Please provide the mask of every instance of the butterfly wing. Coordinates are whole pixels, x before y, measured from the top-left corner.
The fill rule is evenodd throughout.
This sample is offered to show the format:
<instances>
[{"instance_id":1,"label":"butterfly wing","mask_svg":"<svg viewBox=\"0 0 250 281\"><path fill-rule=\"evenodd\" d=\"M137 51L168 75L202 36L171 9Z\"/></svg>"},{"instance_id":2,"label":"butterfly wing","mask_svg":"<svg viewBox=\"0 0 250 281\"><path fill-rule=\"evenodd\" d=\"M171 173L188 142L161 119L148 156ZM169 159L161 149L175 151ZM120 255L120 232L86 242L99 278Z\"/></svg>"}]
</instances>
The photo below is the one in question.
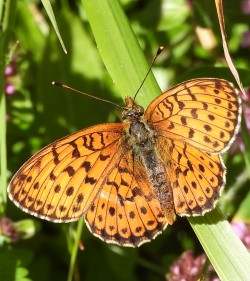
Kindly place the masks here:
<instances>
[{"instance_id":1,"label":"butterfly wing","mask_svg":"<svg viewBox=\"0 0 250 281\"><path fill-rule=\"evenodd\" d=\"M49 145L38 152L23 165L15 175L9 184L8 191L10 199L19 207L26 212L44 219L56 222L67 222L79 219L88 208L99 192L101 184L105 175L111 169L114 162L118 160L119 155L117 152L120 148L124 128L122 124L104 124L92 127L63 138Z\"/></svg>"},{"instance_id":2,"label":"butterfly wing","mask_svg":"<svg viewBox=\"0 0 250 281\"><path fill-rule=\"evenodd\" d=\"M184 82L176 86L164 93L153 101L147 109L144 117L149 127L154 133L156 141L156 148L162 160L165 164L168 177L172 187L176 214L181 215L201 215L213 208L225 183L225 168L221 159L218 154L226 150L233 140L238 130L241 110L239 98L236 91L230 83L224 80L218 79L203 78L201 79L195 79Z\"/></svg>"},{"instance_id":3,"label":"butterfly wing","mask_svg":"<svg viewBox=\"0 0 250 281\"><path fill-rule=\"evenodd\" d=\"M220 153L226 150L230 145L234 139L239 127L241 113L240 100L235 88L227 80L208 78L202 78L200 79L195 79L184 82L170 89L157 98L150 104L145 113L145 119L149 126L154 131L171 139L179 140L191 145L201 150L211 153Z\"/></svg>"},{"instance_id":4,"label":"butterfly wing","mask_svg":"<svg viewBox=\"0 0 250 281\"><path fill-rule=\"evenodd\" d=\"M16 205L26 212L49 221L60 222L68 222L76 220L85 215L85 220L91 232L103 240L109 242L127 246L138 246L152 239L166 227L166 219L162 212L158 201L153 193L144 168L136 155L132 151L125 141L125 131L129 125L121 124L103 124L83 130L59 140L41 150L23 165L13 178L8 189L9 196Z\"/></svg>"},{"instance_id":5,"label":"butterfly wing","mask_svg":"<svg viewBox=\"0 0 250 281\"><path fill-rule=\"evenodd\" d=\"M169 181L172 186L175 209L176 214L183 216L184 215L188 216L201 215L213 209L225 184L225 168L220 156L216 154L212 154L199 150L192 146L178 140L171 140L164 137L159 137L157 140L157 147L161 158L165 164Z\"/></svg>"},{"instance_id":6,"label":"butterfly wing","mask_svg":"<svg viewBox=\"0 0 250 281\"><path fill-rule=\"evenodd\" d=\"M160 204L152 190L145 169L137 156L130 150L125 150L110 173L103 183L101 190L91 206L85 215L85 220L91 232L105 241L125 246L138 246L155 238L167 225L166 218L161 209Z\"/></svg>"}]
</instances>

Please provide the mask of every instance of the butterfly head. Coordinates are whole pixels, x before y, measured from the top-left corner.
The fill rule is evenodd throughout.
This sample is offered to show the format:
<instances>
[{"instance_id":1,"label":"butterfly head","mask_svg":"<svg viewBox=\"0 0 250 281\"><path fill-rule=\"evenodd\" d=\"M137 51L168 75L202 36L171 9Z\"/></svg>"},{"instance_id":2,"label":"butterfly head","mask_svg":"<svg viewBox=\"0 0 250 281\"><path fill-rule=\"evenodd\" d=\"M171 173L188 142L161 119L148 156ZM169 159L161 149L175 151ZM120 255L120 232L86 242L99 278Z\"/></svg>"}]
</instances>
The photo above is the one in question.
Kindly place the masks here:
<instances>
[{"instance_id":1,"label":"butterfly head","mask_svg":"<svg viewBox=\"0 0 250 281\"><path fill-rule=\"evenodd\" d=\"M124 120L128 120L129 122L133 122L141 119L141 117L144 113L144 108L141 106L136 104L136 103L133 98L129 97L128 96L125 100L125 108L122 113L122 119Z\"/></svg>"}]
</instances>

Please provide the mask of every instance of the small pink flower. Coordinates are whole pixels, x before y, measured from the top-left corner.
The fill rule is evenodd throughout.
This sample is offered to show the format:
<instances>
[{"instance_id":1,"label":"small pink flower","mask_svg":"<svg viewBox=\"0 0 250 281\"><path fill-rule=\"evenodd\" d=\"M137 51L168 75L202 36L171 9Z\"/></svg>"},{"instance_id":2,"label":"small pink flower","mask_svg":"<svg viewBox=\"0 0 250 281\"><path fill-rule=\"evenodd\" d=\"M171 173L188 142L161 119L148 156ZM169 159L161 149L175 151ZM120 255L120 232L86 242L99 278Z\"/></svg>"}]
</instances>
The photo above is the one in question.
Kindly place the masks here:
<instances>
[{"instance_id":1,"label":"small pink flower","mask_svg":"<svg viewBox=\"0 0 250 281\"><path fill-rule=\"evenodd\" d=\"M246 232L246 227L244 223L241 221L236 221L238 222L233 222L232 221L231 226L236 233L239 238L242 239L244 236L245 230Z\"/></svg>"},{"instance_id":2,"label":"small pink flower","mask_svg":"<svg viewBox=\"0 0 250 281\"><path fill-rule=\"evenodd\" d=\"M5 87L5 91L6 95L9 95L10 96L14 94L15 93L15 89L14 85L13 85L6 83Z\"/></svg>"},{"instance_id":3,"label":"small pink flower","mask_svg":"<svg viewBox=\"0 0 250 281\"><path fill-rule=\"evenodd\" d=\"M14 74L14 69L12 65L8 65L5 69L5 76L10 76Z\"/></svg>"},{"instance_id":4,"label":"small pink flower","mask_svg":"<svg viewBox=\"0 0 250 281\"><path fill-rule=\"evenodd\" d=\"M11 242L16 242L20 239L21 235L16 229L11 219L10 219L6 217L1 217L0 220L0 232L1 232L3 236L9 237L11 240Z\"/></svg>"},{"instance_id":5,"label":"small pink flower","mask_svg":"<svg viewBox=\"0 0 250 281\"><path fill-rule=\"evenodd\" d=\"M247 247L250 248L250 232L247 236L246 234L244 241Z\"/></svg>"},{"instance_id":6,"label":"small pink flower","mask_svg":"<svg viewBox=\"0 0 250 281\"><path fill-rule=\"evenodd\" d=\"M241 3L241 10L243 14L248 15L250 14L250 0L242 0Z\"/></svg>"},{"instance_id":7,"label":"small pink flower","mask_svg":"<svg viewBox=\"0 0 250 281\"><path fill-rule=\"evenodd\" d=\"M206 256L203 254L199 256L195 257L192 251L187 251L182 254L180 258L172 264L170 268L170 272L167 274L166 279L168 281L195 281L199 279L202 271L202 269L206 259ZM208 281L214 281L219 280L215 273L211 265L209 269L207 278L205 279Z\"/></svg>"},{"instance_id":8,"label":"small pink flower","mask_svg":"<svg viewBox=\"0 0 250 281\"><path fill-rule=\"evenodd\" d=\"M6 66L4 76L5 74L5 91L6 95L10 96L14 94L15 94L16 89L14 85L13 84L13 78L16 74L16 60L17 56L18 55L14 54L12 60L9 64L10 65Z\"/></svg>"},{"instance_id":9,"label":"small pink flower","mask_svg":"<svg viewBox=\"0 0 250 281\"><path fill-rule=\"evenodd\" d=\"M250 31L247 31L243 33L243 36L241 44L242 48L250 48Z\"/></svg>"},{"instance_id":10,"label":"small pink flower","mask_svg":"<svg viewBox=\"0 0 250 281\"><path fill-rule=\"evenodd\" d=\"M234 230L238 236L241 240L248 250L250 250L250 224L245 223L242 221L235 221L237 222L232 222L231 225Z\"/></svg>"}]
</instances>

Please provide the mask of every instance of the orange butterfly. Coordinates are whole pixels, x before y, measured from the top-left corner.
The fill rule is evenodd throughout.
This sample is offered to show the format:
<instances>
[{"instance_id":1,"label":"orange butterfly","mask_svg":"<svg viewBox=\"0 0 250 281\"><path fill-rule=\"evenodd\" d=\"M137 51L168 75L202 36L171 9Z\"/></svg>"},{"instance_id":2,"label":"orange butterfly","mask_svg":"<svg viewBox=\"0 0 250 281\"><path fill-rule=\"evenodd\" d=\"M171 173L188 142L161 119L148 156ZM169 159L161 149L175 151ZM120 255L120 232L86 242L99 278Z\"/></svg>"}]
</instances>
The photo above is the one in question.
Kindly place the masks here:
<instances>
[{"instance_id":1,"label":"orange butterfly","mask_svg":"<svg viewBox=\"0 0 250 281\"><path fill-rule=\"evenodd\" d=\"M77 220L83 216L90 231L104 241L125 246L138 246L155 238L169 224L173 224L176 215L185 216L201 215L214 208L225 182L226 170L219 153L226 151L234 139L239 127L241 112L240 99L234 87L226 80L207 78L186 81L170 89L152 101L146 111L131 98L125 98L126 106L122 113L123 123L108 123L94 126L65 137L45 147L37 153L22 166L12 179L8 188L9 198L24 211L40 218L55 222L69 222Z\"/></svg>"}]
</instances>

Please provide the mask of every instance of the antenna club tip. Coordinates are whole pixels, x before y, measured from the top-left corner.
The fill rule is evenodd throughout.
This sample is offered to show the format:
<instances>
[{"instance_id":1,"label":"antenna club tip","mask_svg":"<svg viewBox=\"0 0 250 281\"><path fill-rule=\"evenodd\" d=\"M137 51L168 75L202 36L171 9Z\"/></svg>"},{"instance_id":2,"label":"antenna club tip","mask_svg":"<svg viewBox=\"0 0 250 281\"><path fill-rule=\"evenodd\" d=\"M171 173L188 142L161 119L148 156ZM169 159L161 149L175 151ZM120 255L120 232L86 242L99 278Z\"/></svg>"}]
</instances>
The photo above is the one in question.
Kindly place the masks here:
<instances>
[{"instance_id":1,"label":"antenna club tip","mask_svg":"<svg viewBox=\"0 0 250 281\"><path fill-rule=\"evenodd\" d=\"M160 46L157 52L157 57L164 49L164 47L162 46Z\"/></svg>"},{"instance_id":2,"label":"antenna club tip","mask_svg":"<svg viewBox=\"0 0 250 281\"><path fill-rule=\"evenodd\" d=\"M52 84L53 86L62 87L63 87L63 84L59 82L53 81Z\"/></svg>"}]
</instances>

